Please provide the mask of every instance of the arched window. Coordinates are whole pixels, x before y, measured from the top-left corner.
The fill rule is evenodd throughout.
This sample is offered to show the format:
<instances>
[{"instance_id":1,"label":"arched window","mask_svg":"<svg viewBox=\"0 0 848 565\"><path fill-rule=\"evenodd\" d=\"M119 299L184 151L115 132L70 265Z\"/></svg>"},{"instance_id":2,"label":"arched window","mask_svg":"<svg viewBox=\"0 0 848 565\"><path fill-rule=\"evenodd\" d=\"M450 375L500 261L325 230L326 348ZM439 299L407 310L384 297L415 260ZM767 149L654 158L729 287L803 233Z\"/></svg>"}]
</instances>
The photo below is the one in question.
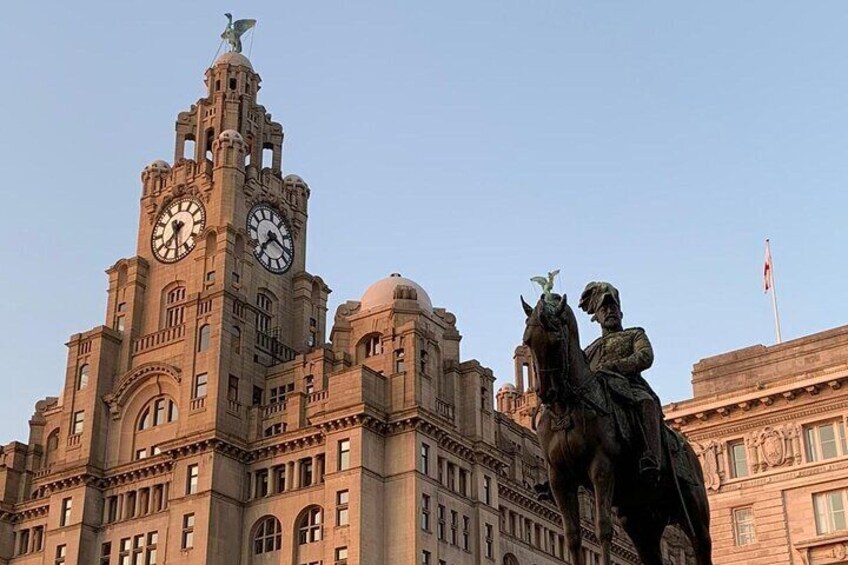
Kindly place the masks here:
<instances>
[{"instance_id":1,"label":"arched window","mask_svg":"<svg viewBox=\"0 0 848 565\"><path fill-rule=\"evenodd\" d=\"M165 327L175 327L184 324L184 317L186 293L186 287L180 284L167 290L165 294L165 315L164 317Z\"/></svg>"},{"instance_id":2,"label":"arched window","mask_svg":"<svg viewBox=\"0 0 848 565\"><path fill-rule=\"evenodd\" d=\"M282 529L281 524L277 518L273 516L267 516L259 520L255 528L253 538L253 551L254 555L281 550Z\"/></svg>"},{"instance_id":3,"label":"arched window","mask_svg":"<svg viewBox=\"0 0 848 565\"><path fill-rule=\"evenodd\" d=\"M157 426L173 422L178 419L178 409L176 403L168 397L164 396L160 396L151 400L141 412L138 422L137 430L142 431Z\"/></svg>"},{"instance_id":4,"label":"arched window","mask_svg":"<svg viewBox=\"0 0 848 565\"><path fill-rule=\"evenodd\" d=\"M82 390L86 388L88 384L89 376L89 364L85 364L80 367L78 372L77 385L77 390Z\"/></svg>"},{"instance_id":5,"label":"arched window","mask_svg":"<svg viewBox=\"0 0 848 565\"><path fill-rule=\"evenodd\" d=\"M50 433L47 438L44 460L42 467L47 468L51 466L56 460L56 454L59 444L59 429L57 428Z\"/></svg>"},{"instance_id":6,"label":"arched window","mask_svg":"<svg viewBox=\"0 0 848 565\"><path fill-rule=\"evenodd\" d=\"M197 349L199 353L205 351L209 348L210 342L210 338L211 330L209 325L206 324L200 327L198 337L198 345Z\"/></svg>"},{"instance_id":7,"label":"arched window","mask_svg":"<svg viewBox=\"0 0 848 565\"><path fill-rule=\"evenodd\" d=\"M322 540L322 533L323 511L321 507L313 506L305 510L298 521L297 532L298 530L298 542L300 545L318 542Z\"/></svg>"},{"instance_id":8,"label":"arched window","mask_svg":"<svg viewBox=\"0 0 848 565\"><path fill-rule=\"evenodd\" d=\"M239 327L234 325L232 328L232 350L234 354L239 355L241 352L241 331Z\"/></svg>"},{"instance_id":9,"label":"arched window","mask_svg":"<svg viewBox=\"0 0 848 565\"><path fill-rule=\"evenodd\" d=\"M519 565L519 563L516 557L512 554L511 553L507 553L504 557L503 561L503 565Z\"/></svg>"}]
</instances>

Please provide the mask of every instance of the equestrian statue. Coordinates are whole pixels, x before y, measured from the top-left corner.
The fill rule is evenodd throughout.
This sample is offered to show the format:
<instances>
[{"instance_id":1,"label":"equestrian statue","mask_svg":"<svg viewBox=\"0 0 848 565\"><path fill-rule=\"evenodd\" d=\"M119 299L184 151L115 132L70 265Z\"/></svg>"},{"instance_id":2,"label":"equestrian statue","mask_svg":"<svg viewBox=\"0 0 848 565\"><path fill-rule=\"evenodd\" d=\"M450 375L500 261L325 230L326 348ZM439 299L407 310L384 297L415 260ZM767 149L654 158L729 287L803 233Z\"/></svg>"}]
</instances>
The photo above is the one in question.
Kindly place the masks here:
<instances>
[{"instance_id":1,"label":"equestrian statue","mask_svg":"<svg viewBox=\"0 0 848 565\"><path fill-rule=\"evenodd\" d=\"M643 328L623 328L619 291L608 282L589 282L579 301L579 307L601 325L603 335L582 351L576 317L565 296L552 293L552 282L535 277L544 290L534 308L521 299L527 318L522 342L531 350L537 376L537 395L542 403L535 427L548 468L549 483L536 486L541 498L551 496L562 514L570 564L585 565L581 545L580 512L577 489L582 486L595 493L594 522L601 549L601 565L610 565L614 510L644 565L663 565L660 540L667 525L678 524L692 543L697 565L712 565L708 502L701 467L693 449L682 436L664 425L660 401L641 373L653 364L653 350Z\"/></svg>"}]
</instances>

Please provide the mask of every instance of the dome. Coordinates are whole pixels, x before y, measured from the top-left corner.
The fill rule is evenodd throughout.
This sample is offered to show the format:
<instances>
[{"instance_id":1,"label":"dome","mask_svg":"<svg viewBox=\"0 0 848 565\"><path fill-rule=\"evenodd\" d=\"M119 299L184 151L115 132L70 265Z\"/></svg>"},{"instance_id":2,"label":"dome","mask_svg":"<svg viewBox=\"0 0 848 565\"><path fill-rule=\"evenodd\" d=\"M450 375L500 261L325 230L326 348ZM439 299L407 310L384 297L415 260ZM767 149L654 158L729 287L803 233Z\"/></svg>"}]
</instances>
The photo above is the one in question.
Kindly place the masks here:
<instances>
[{"instance_id":1,"label":"dome","mask_svg":"<svg viewBox=\"0 0 848 565\"><path fill-rule=\"evenodd\" d=\"M163 160L155 160L145 166L142 173L160 173L160 174L169 172L171 168L167 162Z\"/></svg>"},{"instance_id":2,"label":"dome","mask_svg":"<svg viewBox=\"0 0 848 565\"><path fill-rule=\"evenodd\" d=\"M219 140L224 141L230 141L237 140L243 142L243 138L239 132L233 129L228 129L223 131L222 131L218 137Z\"/></svg>"},{"instance_id":3,"label":"dome","mask_svg":"<svg viewBox=\"0 0 848 565\"><path fill-rule=\"evenodd\" d=\"M512 384L511 383L507 383L503 385L498 389L498 394L507 392L512 393L518 392L517 391L516 387Z\"/></svg>"},{"instance_id":4,"label":"dome","mask_svg":"<svg viewBox=\"0 0 848 565\"><path fill-rule=\"evenodd\" d=\"M287 174L283 180L284 183L289 184L295 186L299 186L308 187L307 183L299 176L295 174Z\"/></svg>"},{"instance_id":5,"label":"dome","mask_svg":"<svg viewBox=\"0 0 848 565\"><path fill-rule=\"evenodd\" d=\"M396 297L416 300L419 306L426 311L432 311L432 304L426 291L414 281L403 277L397 273L393 273L388 277L380 280L371 285L365 292L360 300L363 311L393 304Z\"/></svg>"},{"instance_id":6,"label":"dome","mask_svg":"<svg viewBox=\"0 0 848 565\"><path fill-rule=\"evenodd\" d=\"M236 52L233 51L222 54L214 63L215 66L225 64L236 66L243 66L253 70L251 63L245 56Z\"/></svg>"}]
</instances>

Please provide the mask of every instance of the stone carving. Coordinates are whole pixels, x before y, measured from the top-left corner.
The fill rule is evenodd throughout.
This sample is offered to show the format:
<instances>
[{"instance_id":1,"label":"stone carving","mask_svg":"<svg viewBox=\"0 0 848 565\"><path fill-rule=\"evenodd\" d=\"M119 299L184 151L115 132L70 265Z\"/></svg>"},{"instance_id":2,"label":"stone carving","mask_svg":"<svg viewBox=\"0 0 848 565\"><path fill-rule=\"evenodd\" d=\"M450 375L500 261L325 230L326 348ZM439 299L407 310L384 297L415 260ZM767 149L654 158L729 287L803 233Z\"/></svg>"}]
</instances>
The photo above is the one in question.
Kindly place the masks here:
<instances>
[{"instance_id":1,"label":"stone carving","mask_svg":"<svg viewBox=\"0 0 848 565\"><path fill-rule=\"evenodd\" d=\"M766 427L758 434L757 441L759 447L763 468L780 466L785 463L787 454L785 432L781 429L777 429L770 427Z\"/></svg>"},{"instance_id":2,"label":"stone carving","mask_svg":"<svg viewBox=\"0 0 848 565\"><path fill-rule=\"evenodd\" d=\"M719 454L720 446L716 441L712 441L705 446L698 443L693 443L693 447L701 462L704 476L705 487L710 490L717 491L721 488L722 478L719 469Z\"/></svg>"}]
</instances>

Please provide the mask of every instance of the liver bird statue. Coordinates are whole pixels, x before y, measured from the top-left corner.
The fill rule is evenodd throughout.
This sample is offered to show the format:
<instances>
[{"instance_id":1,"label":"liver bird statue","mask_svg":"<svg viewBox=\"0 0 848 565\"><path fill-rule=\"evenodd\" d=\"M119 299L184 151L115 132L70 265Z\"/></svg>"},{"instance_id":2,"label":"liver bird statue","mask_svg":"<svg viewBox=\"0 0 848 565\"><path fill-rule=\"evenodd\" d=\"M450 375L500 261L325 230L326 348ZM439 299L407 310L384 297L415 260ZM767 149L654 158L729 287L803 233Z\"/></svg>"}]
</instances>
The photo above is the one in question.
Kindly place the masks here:
<instances>
[{"instance_id":1,"label":"liver bird statue","mask_svg":"<svg viewBox=\"0 0 848 565\"><path fill-rule=\"evenodd\" d=\"M256 23L256 19L242 19L233 21L232 14L226 13L225 15L228 20L228 25L220 37L228 42L232 52L241 53L242 49L241 36L249 30L254 27Z\"/></svg>"},{"instance_id":2,"label":"liver bird statue","mask_svg":"<svg viewBox=\"0 0 848 565\"><path fill-rule=\"evenodd\" d=\"M555 277L559 274L560 270L558 269L548 273L547 277L541 276L532 277L530 281L539 284L542 290L542 293L546 300L548 299L552 291L554 285L554 281Z\"/></svg>"}]
</instances>

